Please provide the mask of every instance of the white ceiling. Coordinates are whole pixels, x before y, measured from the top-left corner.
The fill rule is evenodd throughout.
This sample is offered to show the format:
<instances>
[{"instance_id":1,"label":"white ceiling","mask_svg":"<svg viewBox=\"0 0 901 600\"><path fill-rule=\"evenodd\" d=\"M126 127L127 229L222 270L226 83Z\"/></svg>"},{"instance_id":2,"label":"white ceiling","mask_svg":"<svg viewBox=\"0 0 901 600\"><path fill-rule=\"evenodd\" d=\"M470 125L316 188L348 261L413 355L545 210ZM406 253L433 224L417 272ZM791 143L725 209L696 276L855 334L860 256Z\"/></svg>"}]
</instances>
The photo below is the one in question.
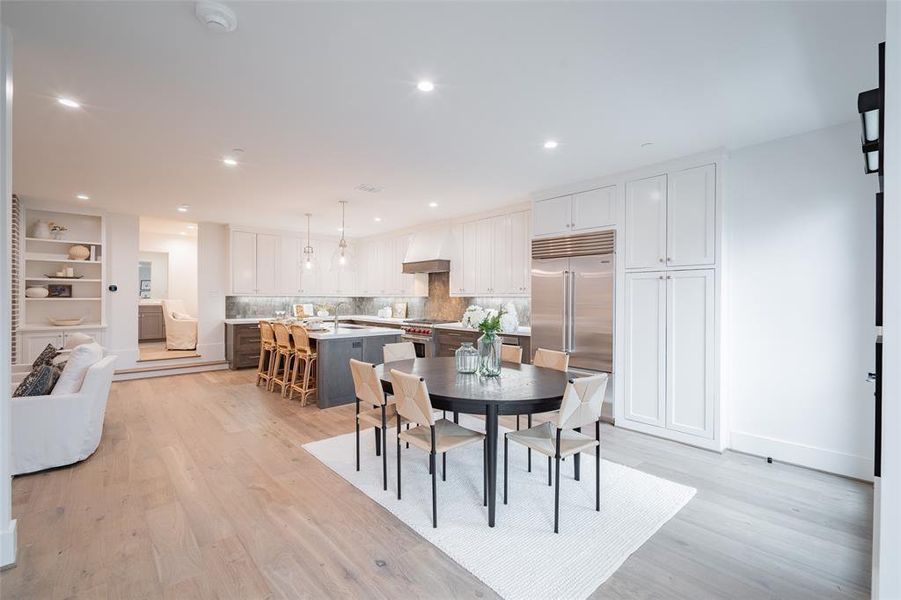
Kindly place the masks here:
<instances>
[{"instance_id":1,"label":"white ceiling","mask_svg":"<svg viewBox=\"0 0 901 600\"><path fill-rule=\"evenodd\" d=\"M303 230L305 212L314 212L313 231L336 234L338 199L350 200L347 236L356 237L518 202L534 191L721 146L736 147L856 119L856 93L875 85L876 43L883 39L883 2L383 3L230 2L239 19L236 33L216 35L195 21L191 2L3 2L2 17L14 33L14 190L24 197L77 202L75 193L91 194L90 204L128 213ZM241 166L227 169L219 159L235 146L246 149ZM68 111L54 101L59 94L77 98L85 107ZM436 90L427 96L415 90L417 79L433 78ZM377 195L354 190L361 182L385 188ZM541 147L548 137L561 141L555 152ZM193 207L187 216L174 212L182 202Z\"/></svg>"}]
</instances>

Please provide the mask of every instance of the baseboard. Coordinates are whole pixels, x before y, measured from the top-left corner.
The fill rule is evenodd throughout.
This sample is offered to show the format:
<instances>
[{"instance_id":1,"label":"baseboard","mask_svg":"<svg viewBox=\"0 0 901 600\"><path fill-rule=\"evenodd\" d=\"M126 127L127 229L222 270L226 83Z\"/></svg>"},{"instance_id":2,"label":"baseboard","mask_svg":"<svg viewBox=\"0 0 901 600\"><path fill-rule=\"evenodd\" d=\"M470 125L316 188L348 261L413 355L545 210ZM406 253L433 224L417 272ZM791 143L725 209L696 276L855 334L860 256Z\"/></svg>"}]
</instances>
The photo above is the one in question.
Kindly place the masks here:
<instances>
[{"instance_id":1,"label":"baseboard","mask_svg":"<svg viewBox=\"0 0 901 600\"><path fill-rule=\"evenodd\" d=\"M17 549L17 520L11 520L5 530L0 531L0 568L8 567L14 565L16 561Z\"/></svg>"},{"instance_id":2,"label":"baseboard","mask_svg":"<svg viewBox=\"0 0 901 600\"><path fill-rule=\"evenodd\" d=\"M763 457L770 457L779 461L866 481L872 481L874 464L872 459L796 443L756 435L738 431L731 431L731 448L737 451Z\"/></svg>"},{"instance_id":3,"label":"baseboard","mask_svg":"<svg viewBox=\"0 0 901 600\"><path fill-rule=\"evenodd\" d=\"M187 374L228 369L228 363L224 361L211 361L203 363L167 365L116 370L113 380L117 381L159 377Z\"/></svg>"}]
</instances>

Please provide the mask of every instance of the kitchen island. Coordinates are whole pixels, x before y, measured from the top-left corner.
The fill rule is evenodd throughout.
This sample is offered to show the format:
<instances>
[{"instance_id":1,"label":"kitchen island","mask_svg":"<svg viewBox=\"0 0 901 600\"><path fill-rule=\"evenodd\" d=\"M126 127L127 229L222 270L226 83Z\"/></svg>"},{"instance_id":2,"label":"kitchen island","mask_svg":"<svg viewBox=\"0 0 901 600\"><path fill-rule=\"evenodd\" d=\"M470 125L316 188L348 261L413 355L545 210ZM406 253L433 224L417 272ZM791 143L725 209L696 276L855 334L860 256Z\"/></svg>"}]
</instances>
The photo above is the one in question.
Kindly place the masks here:
<instances>
[{"instance_id":1,"label":"kitchen island","mask_svg":"<svg viewBox=\"0 0 901 600\"><path fill-rule=\"evenodd\" d=\"M336 330L331 322L322 331L310 331L309 335L318 355L317 366L317 387L316 402L321 409L354 402L355 394L349 364L350 358L377 364L382 362L384 344L398 342L403 332L400 328L362 325L340 322ZM233 369L258 365L259 356L259 319L226 319L226 358Z\"/></svg>"}]
</instances>

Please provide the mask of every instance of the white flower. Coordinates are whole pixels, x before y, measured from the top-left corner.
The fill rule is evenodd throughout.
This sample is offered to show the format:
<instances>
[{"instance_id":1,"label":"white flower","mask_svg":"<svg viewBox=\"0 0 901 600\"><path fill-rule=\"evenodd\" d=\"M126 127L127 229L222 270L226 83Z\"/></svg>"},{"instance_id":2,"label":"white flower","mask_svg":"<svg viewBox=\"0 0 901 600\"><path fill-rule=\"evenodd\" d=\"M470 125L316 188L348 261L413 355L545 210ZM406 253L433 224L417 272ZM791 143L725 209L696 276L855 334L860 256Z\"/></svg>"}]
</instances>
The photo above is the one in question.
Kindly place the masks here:
<instances>
[{"instance_id":1,"label":"white flower","mask_svg":"<svg viewBox=\"0 0 901 600\"><path fill-rule=\"evenodd\" d=\"M467 327L474 328L478 328L479 325L485 317L485 312L483 308L477 305L471 305L465 310L462 320L462 324Z\"/></svg>"},{"instance_id":2,"label":"white flower","mask_svg":"<svg viewBox=\"0 0 901 600\"><path fill-rule=\"evenodd\" d=\"M506 313L501 317L500 321L501 331L505 333L514 333L517 331L519 324L517 317L515 313Z\"/></svg>"}]
</instances>

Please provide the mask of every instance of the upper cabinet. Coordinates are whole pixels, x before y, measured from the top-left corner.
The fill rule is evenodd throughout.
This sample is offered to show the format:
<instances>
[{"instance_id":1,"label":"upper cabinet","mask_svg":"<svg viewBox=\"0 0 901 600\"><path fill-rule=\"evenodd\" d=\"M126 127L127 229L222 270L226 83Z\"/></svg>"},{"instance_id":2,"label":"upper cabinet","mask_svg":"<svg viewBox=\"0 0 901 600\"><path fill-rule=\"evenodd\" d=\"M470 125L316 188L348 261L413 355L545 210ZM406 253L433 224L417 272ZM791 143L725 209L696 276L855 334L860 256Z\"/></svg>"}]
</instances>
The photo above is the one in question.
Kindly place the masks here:
<instances>
[{"instance_id":1,"label":"upper cabinet","mask_svg":"<svg viewBox=\"0 0 901 600\"><path fill-rule=\"evenodd\" d=\"M236 294L281 294L279 273L280 269L280 236L233 230L231 234L230 244L232 292Z\"/></svg>"},{"instance_id":2,"label":"upper cabinet","mask_svg":"<svg viewBox=\"0 0 901 600\"><path fill-rule=\"evenodd\" d=\"M453 251L451 261L450 296L527 296L530 291L530 250L529 211L523 211L455 225L452 229Z\"/></svg>"},{"instance_id":3,"label":"upper cabinet","mask_svg":"<svg viewBox=\"0 0 901 600\"><path fill-rule=\"evenodd\" d=\"M638 269L705 266L715 264L716 170L714 163L626 182L625 230L625 265L627 269Z\"/></svg>"},{"instance_id":4,"label":"upper cabinet","mask_svg":"<svg viewBox=\"0 0 901 600\"><path fill-rule=\"evenodd\" d=\"M614 225L616 221L616 185L611 185L577 193L534 202L532 211L533 231L535 236L565 234Z\"/></svg>"}]
</instances>

